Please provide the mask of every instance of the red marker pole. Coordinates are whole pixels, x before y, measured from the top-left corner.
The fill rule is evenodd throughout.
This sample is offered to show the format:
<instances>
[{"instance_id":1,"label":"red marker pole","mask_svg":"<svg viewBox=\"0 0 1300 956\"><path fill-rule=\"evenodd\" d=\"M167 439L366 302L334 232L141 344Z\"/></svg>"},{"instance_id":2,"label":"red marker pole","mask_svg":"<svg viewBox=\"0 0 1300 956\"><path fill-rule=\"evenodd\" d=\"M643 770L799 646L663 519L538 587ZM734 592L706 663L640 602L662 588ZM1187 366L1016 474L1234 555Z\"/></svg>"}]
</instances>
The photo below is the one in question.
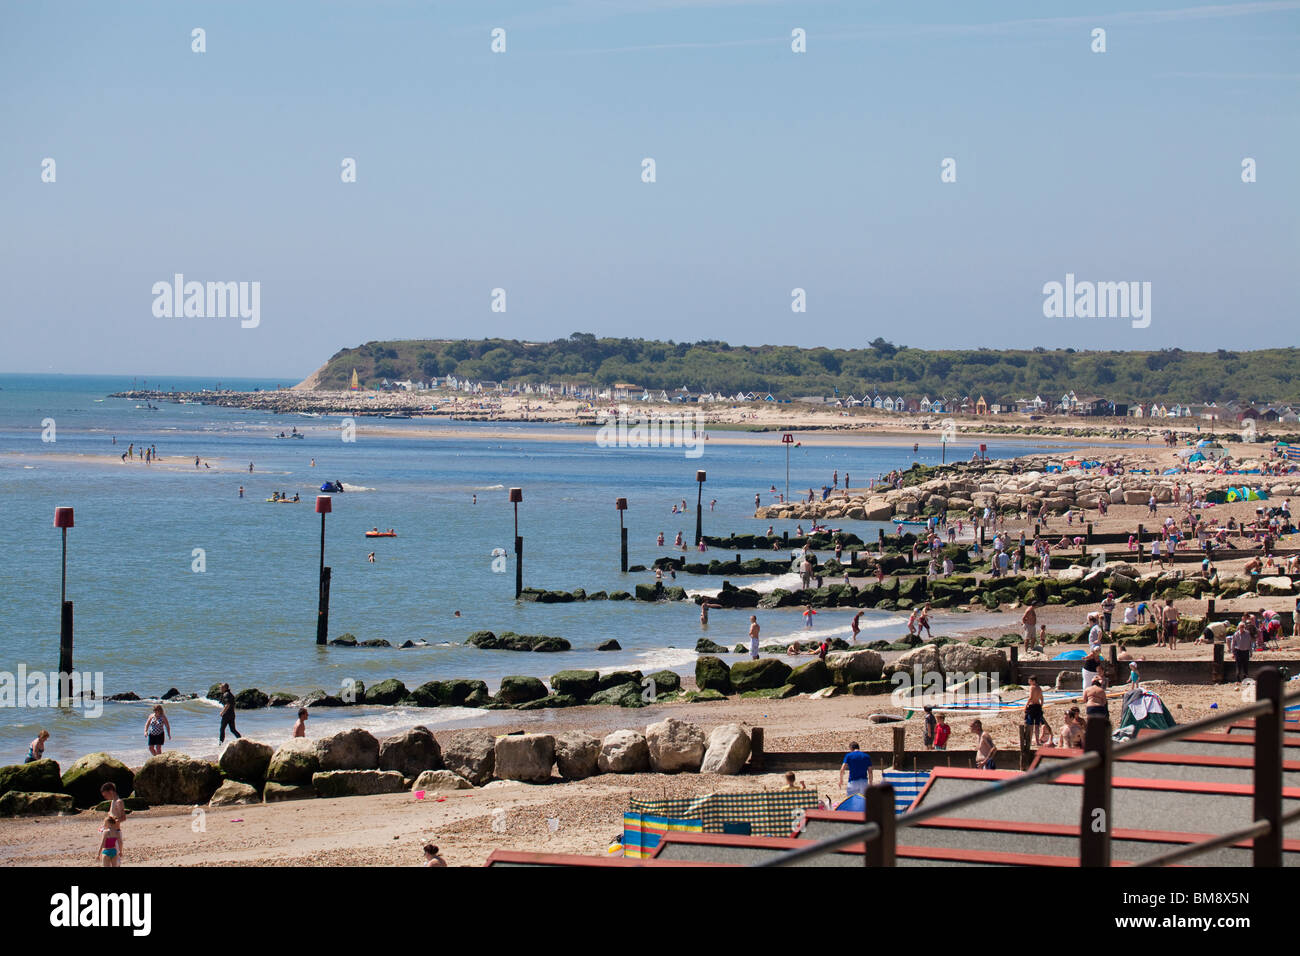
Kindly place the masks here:
<instances>
[{"instance_id":1,"label":"red marker pole","mask_svg":"<svg viewBox=\"0 0 1300 956\"><path fill-rule=\"evenodd\" d=\"M316 641L317 645L327 645L329 600L331 569L324 566L325 532L325 516L332 512L332 497L328 495L319 495L316 499L315 511L321 516L320 554L318 596L318 615Z\"/></svg>"}]
</instances>

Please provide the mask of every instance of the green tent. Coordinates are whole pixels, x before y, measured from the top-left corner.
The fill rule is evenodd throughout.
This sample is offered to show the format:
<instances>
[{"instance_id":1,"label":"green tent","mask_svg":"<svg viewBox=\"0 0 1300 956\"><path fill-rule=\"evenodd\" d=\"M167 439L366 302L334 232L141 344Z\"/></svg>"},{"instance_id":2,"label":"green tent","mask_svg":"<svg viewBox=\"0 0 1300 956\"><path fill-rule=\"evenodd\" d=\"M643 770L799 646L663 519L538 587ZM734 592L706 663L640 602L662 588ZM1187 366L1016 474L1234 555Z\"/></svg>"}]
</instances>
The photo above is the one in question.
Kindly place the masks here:
<instances>
[{"instance_id":1,"label":"green tent","mask_svg":"<svg viewBox=\"0 0 1300 956\"><path fill-rule=\"evenodd\" d=\"M1138 730L1162 730L1174 727L1176 723L1162 699L1158 695L1137 686L1124 695L1122 713L1119 725L1119 732L1134 735Z\"/></svg>"}]
</instances>

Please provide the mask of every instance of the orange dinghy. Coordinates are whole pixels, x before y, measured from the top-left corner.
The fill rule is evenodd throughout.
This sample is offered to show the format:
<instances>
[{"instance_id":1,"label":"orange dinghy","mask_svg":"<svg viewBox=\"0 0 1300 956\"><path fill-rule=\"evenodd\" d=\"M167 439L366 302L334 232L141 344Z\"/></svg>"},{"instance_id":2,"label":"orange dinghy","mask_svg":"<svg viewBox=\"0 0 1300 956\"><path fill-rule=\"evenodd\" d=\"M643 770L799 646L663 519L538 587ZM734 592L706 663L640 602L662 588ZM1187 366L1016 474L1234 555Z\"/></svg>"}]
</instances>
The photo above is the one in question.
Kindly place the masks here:
<instances>
[{"instance_id":1,"label":"orange dinghy","mask_svg":"<svg viewBox=\"0 0 1300 956\"><path fill-rule=\"evenodd\" d=\"M397 536L395 531L369 531L364 533L367 538L387 537L395 537Z\"/></svg>"}]
</instances>

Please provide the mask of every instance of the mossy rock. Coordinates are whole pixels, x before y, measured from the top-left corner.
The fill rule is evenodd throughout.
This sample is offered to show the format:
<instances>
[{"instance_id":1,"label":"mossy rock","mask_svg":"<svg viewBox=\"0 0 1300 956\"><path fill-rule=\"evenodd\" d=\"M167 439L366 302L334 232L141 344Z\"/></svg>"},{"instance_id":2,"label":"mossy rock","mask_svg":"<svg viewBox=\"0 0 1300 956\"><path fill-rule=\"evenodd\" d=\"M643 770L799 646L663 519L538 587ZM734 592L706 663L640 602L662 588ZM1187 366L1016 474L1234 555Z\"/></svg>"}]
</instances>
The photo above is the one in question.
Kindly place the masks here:
<instances>
[{"instance_id":1,"label":"mossy rock","mask_svg":"<svg viewBox=\"0 0 1300 956\"><path fill-rule=\"evenodd\" d=\"M644 702L641 697L641 689L639 683L628 682L598 691L589 698L588 703L594 705L613 705L628 708L637 708L643 706Z\"/></svg>"},{"instance_id":2,"label":"mossy rock","mask_svg":"<svg viewBox=\"0 0 1300 956\"><path fill-rule=\"evenodd\" d=\"M781 660L774 658L761 658L757 660L741 661L731 667L730 676L731 683L737 692L742 693L748 690L773 689L778 688L789 682L791 668Z\"/></svg>"},{"instance_id":3,"label":"mossy rock","mask_svg":"<svg viewBox=\"0 0 1300 956\"><path fill-rule=\"evenodd\" d=\"M292 705L297 699L294 695L284 692L273 692L268 697L268 707L284 707Z\"/></svg>"},{"instance_id":4,"label":"mossy rock","mask_svg":"<svg viewBox=\"0 0 1300 956\"><path fill-rule=\"evenodd\" d=\"M753 689L738 693L740 697L750 699L772 699L781 697L784 689L791 685L783 685L782 687Z\"/></svg>"},{"instance_id":5,"label":"mossy rock","mask_svg":"<svg viewBox=\"0 0 1300 956\"><path fill-rule=\"evenodd\" d=\"M597 683L597 690L604 690L627 683L635 684L639 687L643 679L642 673L637 669L632 671L614 671L599 677Z\"/></svg>"},{"instance_id":6,"label":"mossy rock","mask_svg":"<svg viewBox=\"0 0 1300 956\"><path fill-rule=\"evenodd\" d=\"M573 696L568 694L557 694L553 693L541 698L515 705L515 709L522 710L535 710L570 707L579 705L581 702Z\"/></svg>"},{"instance_id":7,"label":"mossy rock","mask_svg":"<svg viewBox=\"0 0 1300 956\"><path fill-rule=\"evenodd\" d=\"M646 679L653 682L656 697L673 693L681 689L681 678L676 672L664 669L646 675Z\"/></svg>"},{"instance_id":8,"label":"mossy rock","mask_svg":"<svg viewBox=\"0 0 1300 956\"><path fill-rule=\"evenodd\" d=\"M551 676L550 683L553 693L572 696L580 701L585 701L599 689L599 672L594 670L563 670Z\"/></svg>"},{"instance_id":9,"label":"mossy rock","mask_svg":"<svg viewBox=\"0 0 1300 956\"><path fill-rule=\"evenodd\" d=\"M608 599L612 601L624 601L632 599L632 596L628 591L614 591L609 594Z\"/></svg>"},{"instance_id":10,"label":"mossy rock","mask_svg":"<svg viewBox=\"0 0 1300 956\"><path fill-rule=\"evenodd\" d=\"M796 689L795 693L809 693L830 686L833 682L831 671L824 661L815 659L796 667L791 673L788 679L788 684Z\"/></svg>"},{"instance_id":11,"label":"mossy rock","mask_svg":"<svg viewBox=\"0 0 1300 956\"><path fill-rule=\"evenodd\" d=\"M364 695L358 699L369 705L389 705L396 704L408 695L407 687L398 679L386 679L364 690Z\"/></svg>"},{"instance_id":12,"label":"mossy rock","mask_svg":"<svg viewBox=\"0 0 1300 956\"><path fill-rule=\"evenodd\" d=\"M44 792L56 793L64 790L59 764L54 759L45 758L28 763L0 767L0 795L11 790L31 793Z\"/></svg>"},{"instance_id":13,"label":"mossy rock","mask_svg":"<svg viewBox=\"0 0 1300 956\"><path fill-rule=\"evenodd\" d=\"M718 657L710 656L700 656L696 662L695 679L697 687L701 692L711 690L716 691L723 695L731 693L732 687L730 676L730 669L726 663Z\"/></svg>"},{"instance_id":14,"label":"mossy rock","mask_svg":"<svg viewBox=\"0 0 1300 956\"><path fill-rule=\"evenodd\" d=\"M123 797L123 804L125 809L128 813L140 811L146 811L150 809L150 805L144 801L133 796ZM102 813L107 813L111 807L111 803L105 800L90 808L93 812Z\"/></svg>"},{"instance_id":15,"label":"mossy rock","mask_svg":"<svg viewBox=\"0 0 1300 956\"><path fill-rule=\"evenodd\" d=\"M440 693L443 681L429 681L415 688L409 692L410 705L421 707L435 707L440 706Z\"/></svg>"},{"instance_id":16,"label":"mossy rock","mask_svg":"<svg viewBox=\"0 0 1300 956\"><path fill-rule=\"evenodd\" d=\"M544 683L537 677L513 675L503 677L495 700L500 703L511 705L518 704L547 697L548 692Z\"/></svg>"},{"instance_id":17,"label":"mossy rock","mask_svg":"<svg viewBox=\"0 0 1300 956\"><path fill-rule=\"evenodd\" d=\"M471 703L471 698L481 702L486 702L489 698L486 683L480 680L460 679L450 679L439 682L438 695L440 706L481 706L481 703Z\"/></svg>"},{"instance_id":18,"label":"mossy rock","mask_svg":"<svg viewBox=\"0 0 1300 956\"><path fill-rule=\"evenodd\" d=\"M890 681L886 680L872 681L855 682L848 685L846 689L849 694L855 696L869 696L886 695L892 692L895 685Z\"/></svg>"},{"instance_id":19,"label":"mossy rock","mask_svg":"<svg viewBox=\"0 0 1300 956\"><path fill-rule=\"evenodd\" d=\"M683 698L690 702L698 702L719 701L726 700L726 696L718 691L713 689L704 689L706 690L690 691L683 694Z\"/></svg>"},{"instance_id":20,"label":"mossy rock","mask_svg":"<svg viewBox=\"0 0 1300 956\"><path fill-rule=\"evenodd\" d=\"M120 761L106 753L101 752L86 755L77 760L63 773L61 790L71 795L78 807L91 807L102 800L100 789L105 782L113 782L120 797L131 794L134 788L135 773Z\"/></svg>"}]
</instances>

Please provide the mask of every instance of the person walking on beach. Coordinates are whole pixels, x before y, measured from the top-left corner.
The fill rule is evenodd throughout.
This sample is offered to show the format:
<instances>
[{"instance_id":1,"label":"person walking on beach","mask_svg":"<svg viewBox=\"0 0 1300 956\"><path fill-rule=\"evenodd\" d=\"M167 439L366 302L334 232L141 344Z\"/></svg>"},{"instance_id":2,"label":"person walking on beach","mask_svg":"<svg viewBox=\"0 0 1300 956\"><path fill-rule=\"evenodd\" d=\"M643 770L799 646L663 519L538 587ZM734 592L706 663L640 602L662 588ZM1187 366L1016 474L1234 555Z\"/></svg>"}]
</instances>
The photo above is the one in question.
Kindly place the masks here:
<instances>
[{"instance_id":1,"label":"person walking on beach","mask_svg":"<svg viewBox=\"0 0 1300 956\"><path fill-rule=\"evenodd\" d=\"M860 631L860 619L863 613L860 609L854 616L851 621L851 639L852 643L857 643L857 638Z\"/></svg>"},{"instance_id":2,"label":"person walking on beach","mask_svg":"<svg viewBox=\"0 0 1300 956\"><path fill-rule=\"evenodd\" d=\"M306 737L305 733L306 721L310 715L306 708L299 708L297 715L297 720L293 728L292 737Z\"/></svg>"},{"instance_id":3,"label":"person walking on beach","mask_svg":"<svg viewBox=\"0 0 1300 956\"><path fill-rule=\"evenodd\" d=\"M759 657L759 636L760 628L755 615L751 615L749 631L751 660L757 660Z\"/></svg>"},{"instance_id":4,"label":"person walking on beach","mask_svg":"<svg viewBox=\"0 0 1300 956\"><path fill-rule=\"evenodd\" d=\"M147 738L148 748L151 755L157 755L162 753L165 737L171 737L171 727L161 704L156 704L145 722L145 731Z\"/></svg>"},{"instance_id":5,"label":"person walking on beach","mask_svg":"<svg viewBox=\"0 0 1300 956\"><path fill-rule=\"evenodd\" d=\"M235 698L228 684L223 682L220 688L221 716L219 735L219 743L224 743L227 727L236 739L240 739L242 735L238 733L235 724Z\"/></svg>"},{"instance_id":6,"label":"person walking on beach","mask_svg":"<svg viewBox=\"0 0 1300 956\"><path fill-rule=\"evenodd\" d=\"M96 855L102 862L103 867L118 868L121 862L121 852L123 843L120 825L114 817L110 815L105 818L100 830L102 837Z\"/></svg>"},{"instance_id":7,"label":"person walking on beach","mask_svg":"<svg viewBox=\"0 0 1300 956\"><path fill-rule=\"evenodd\" d=\"M43 758L45 742L50 737L50 733L43 728L29 746L29 750L24 762L29 763L34 762Z\"/></svg>"},{"instance_id":8,"label":"person walking on beach","mask_svg":"<svg viewBox=\"0 0 1300 956\"><path fill-rule=\"evenodd\" d=\"M870 755L860 750L858 741L850 741L850 751L845 756L839 772L839 786L845 788L846 796L863 795L872 782L873 776L872 761ZM845 776L848 772L848 783L845 787Z\"/></svg>"},{"instance_id":9,"label":"person walking on beach","mask_svg":"<svg viewBox=\"0 0 1300 956\"><path fill-rule=\"evenodd\" d=\"M1166 606L1161 612L1162 628L1166 645L1171 649L1175 649L1177 645L1178 633L1179 613L1174 606L1174 602L1172 598L1166 600Z\"/></svg>"},{"instance_id":10,"label":"person walking on beach","mask_svg":"<svg viewBox=\"0 0 1300 956\"><path fill-rule=\"evenodd\" d=\"M976 769L997 770L995 761L997 750L996 745L991 737L984 729L981 721L977 718L969 726L970 732L977 737Z\"/></svg>"},{"instance_id":11,"label":"person walking on beach","mask_svg":"<svg viewBox=\"0 0 1300 956\"><path fill-rule=\"evenodd\" d=\"M1109 635L1112 629L1112 618L1116 605L1116 599L1113 591L1108 591L1101 605L1102 613L1102 626L1105 633Z\"/></svg>"}]
</instances>

